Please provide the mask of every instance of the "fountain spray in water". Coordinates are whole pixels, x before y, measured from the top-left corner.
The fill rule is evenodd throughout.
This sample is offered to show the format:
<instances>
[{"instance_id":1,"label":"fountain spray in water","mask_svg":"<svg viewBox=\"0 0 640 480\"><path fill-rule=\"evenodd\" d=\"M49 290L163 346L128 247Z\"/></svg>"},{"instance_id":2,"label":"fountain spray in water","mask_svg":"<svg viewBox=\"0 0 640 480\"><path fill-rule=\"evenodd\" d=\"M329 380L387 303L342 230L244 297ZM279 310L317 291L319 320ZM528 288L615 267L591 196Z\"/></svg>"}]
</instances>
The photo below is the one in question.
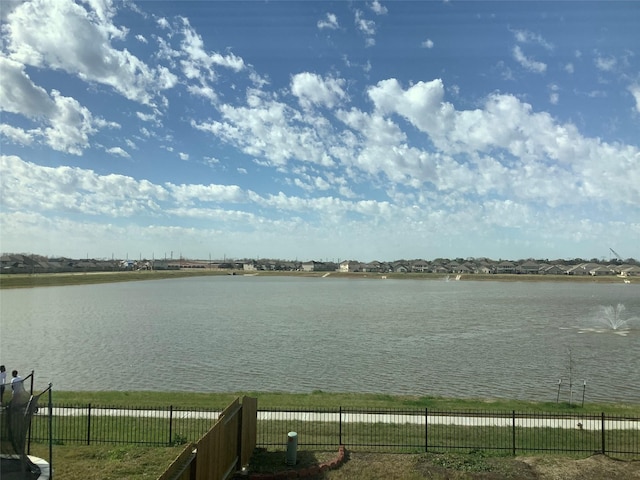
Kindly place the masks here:
<instances>
[{"instance_id":1,"label":"fountain spray in water","mask_svg":"<svg viewBox=\"0 0 640 480\"><path fill-rule=\"evenodd\" d=\"M615 308L612 306L600 306L600 319L602 323L614 330L617 330L621 328L627 327L629 319L622 319L627 308L622 304L618 304Z\"/></svg>"},{"instance_id":2,"label":"fountain spray in water","mask_svg":"<svg viewBox=\"0 0 640 480\"><path fill-rule=\"evenodd\" d=\"M621 303L616 306L600 306L587 320L587 322L577 327L580 333L605 333L610 332L622 336L628 336L632 331L632 326L635 322L640 321L640 317L630 317L626 315L626 307Z\"/></svg>"}]
</instances>

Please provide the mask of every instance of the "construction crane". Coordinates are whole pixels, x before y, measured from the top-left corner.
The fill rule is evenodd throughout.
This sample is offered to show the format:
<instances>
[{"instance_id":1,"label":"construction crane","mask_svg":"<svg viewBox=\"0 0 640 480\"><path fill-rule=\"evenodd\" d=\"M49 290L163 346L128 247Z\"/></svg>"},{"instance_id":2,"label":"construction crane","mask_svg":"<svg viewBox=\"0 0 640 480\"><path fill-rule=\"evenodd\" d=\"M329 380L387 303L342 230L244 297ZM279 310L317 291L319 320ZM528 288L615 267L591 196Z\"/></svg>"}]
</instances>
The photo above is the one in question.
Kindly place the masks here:
<instances>
[{"instance_id":1,"label":"construction crane","mask_svg":"<svg viewBox=\"0 0 640 480\"><path fill-rule=\"evenodd\" d=\"M620 262L624 263L623 259L621 257L616 251L611 248L609 250L611 251Z\"/></svg>"}]
</instances>

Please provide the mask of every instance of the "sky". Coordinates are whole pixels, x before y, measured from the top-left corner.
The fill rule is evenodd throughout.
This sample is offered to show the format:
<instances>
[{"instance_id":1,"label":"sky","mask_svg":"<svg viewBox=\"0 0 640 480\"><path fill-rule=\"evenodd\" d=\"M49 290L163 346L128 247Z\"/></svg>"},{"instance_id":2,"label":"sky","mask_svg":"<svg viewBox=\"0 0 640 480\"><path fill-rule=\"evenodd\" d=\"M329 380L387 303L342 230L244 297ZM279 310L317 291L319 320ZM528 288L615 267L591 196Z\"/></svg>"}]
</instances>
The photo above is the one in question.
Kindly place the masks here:
<instances>
[{"instance_id":1,"label":"sky","mask_svg":"<svg viewBox=\"0 0 640 480\"><path fill-rule=\"evenodd\" d=\"M494 1L202 1L2 0L0 74L0 250L5 253L30 253L78 258L274 258L304 261L378 260L486 257L494 259L613 258L612 249L624 258L640 258L640 7L639 1Z\"/></svg>"}]
</instances>

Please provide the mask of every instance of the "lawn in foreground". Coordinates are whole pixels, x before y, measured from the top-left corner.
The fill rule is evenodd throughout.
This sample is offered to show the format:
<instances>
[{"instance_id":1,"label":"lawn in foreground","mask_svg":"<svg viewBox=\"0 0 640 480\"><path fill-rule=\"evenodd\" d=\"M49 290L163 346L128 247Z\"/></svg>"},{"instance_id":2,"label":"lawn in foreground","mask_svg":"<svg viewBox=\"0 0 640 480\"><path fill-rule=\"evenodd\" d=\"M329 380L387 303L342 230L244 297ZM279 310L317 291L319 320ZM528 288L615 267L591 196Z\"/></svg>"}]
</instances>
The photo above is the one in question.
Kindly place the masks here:
<instances>
[{"instance_id":1,"label":"lawn in foreground","mask_svg":"<svg viewBox=\"0 0 640 480\"><path fill-rule=\"evenodd\" d=\"M319 478L326 480L556 480L577 480L605 478L609 480L640 480L640 463L619 461L600 455L595 455L585 458L546 455L521 457L501 456L488 456L482 452L411 454L392 454L357 452L349 452L347 461L338 469L328 472ZM178 455L184 447L91 446L54 446L54 478L69 480L143 480L156 479ZM284 465L285 451L261 451L254 456L253 462L259 471L270 472L288 468ZM335 452L319 451L303 451L298 454L299 466L326 460L335 456ZM48 447L41 445L32 445L32 454L48 459Z\"/></svg>"}]
</instances>

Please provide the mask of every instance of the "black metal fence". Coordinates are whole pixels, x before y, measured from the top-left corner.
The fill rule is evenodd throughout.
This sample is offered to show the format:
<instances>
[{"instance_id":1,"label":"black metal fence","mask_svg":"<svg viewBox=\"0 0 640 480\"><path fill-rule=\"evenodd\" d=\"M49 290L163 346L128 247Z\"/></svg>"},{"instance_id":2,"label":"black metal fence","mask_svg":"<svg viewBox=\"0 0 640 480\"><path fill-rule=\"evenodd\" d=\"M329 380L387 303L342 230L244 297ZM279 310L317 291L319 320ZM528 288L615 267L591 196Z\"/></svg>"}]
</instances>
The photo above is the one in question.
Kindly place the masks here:
<instances>
[{"instance_id":1,"label":"black metal fence","mask_svg":"<svg viewBox=\"0 0 640 480\"><path fill-rule=\"evenodd\" d=\"M421 409L341 409L287 410L258 410L257 446L285 450L289 432L296 431L300 449L334 449L341 445L353 450L413 452L469 451L474 450L497 451L512 455L539 452L584 454L599 453L640 459L640 417L600 414L485 411L448 411ZM53 444L137 444L165 446L197 441L216 421L219 411L205 409L189 410L173 407L151 409L96 406L60 405L53 408L51 425ZM31 440L35 442L49 441L48 409L41 409L32 422Z\"/></svg>"}]
</instances>

